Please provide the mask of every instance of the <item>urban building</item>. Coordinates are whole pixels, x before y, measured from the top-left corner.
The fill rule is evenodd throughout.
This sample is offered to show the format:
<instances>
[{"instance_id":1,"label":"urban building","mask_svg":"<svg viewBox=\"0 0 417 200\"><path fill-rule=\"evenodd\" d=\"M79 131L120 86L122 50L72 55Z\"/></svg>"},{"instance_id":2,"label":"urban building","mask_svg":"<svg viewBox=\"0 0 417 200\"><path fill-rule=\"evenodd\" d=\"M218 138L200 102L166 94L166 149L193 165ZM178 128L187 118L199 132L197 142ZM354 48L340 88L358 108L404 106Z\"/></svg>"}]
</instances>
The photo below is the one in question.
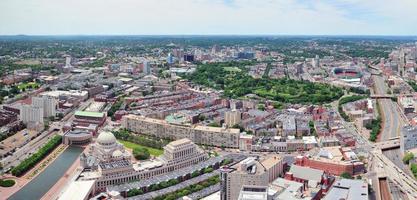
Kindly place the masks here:
<instances>
[{"instance_id":1,"label":"urban building","mask_svg":"<svg viewBox=\"0 0 417 200\"><path fill-rule=\"evenodd\" d=\"M229 111L225 112L225 122L228 127L233 127L235 125L240 123L241 119L241 113L239 111L235 110L231 111Z\"/></svg>"},{"instance_id":2,"label":"urban building","mask_svg":"<svg viewBox=\"0 0 417 200\"><path fill-rule=\"evenodd\" d=\"M21 105L20 110L20 119L24 124L35 123L39 123L43 124L44 120L43 121L44 114L44 109L43 111L42 107L37 107L29 105Z\"/></svg>"},{"instance_id":3,"label":"urban building","mask_svg":"<svg viewBox=\"0 0 417 200\"><path fill-rule=\"evenodd\" d=\"M337 181L333 184L333 186L327 194L323 199L324 200L333 200L337 199L352 200L368 200L368 184L363 180L342 179Z\"/></svg>"},{"instance_id":4,"label":"urban building","mask_svg":"<svg viewBox=\"0 0 417 200\"><path fill-rule=\"evenodd\" d=\"M326 192L327 192L334 181L334 177L326 173L325 171L296 165L292 165L289 172L285 173L285 180L277 180L272 182L279 186L285 186L286 183L294 187L288 191L292 190L296 193L289 193L285 191L281 193L278 193L278 199L286 200L297 199L304 199L303 196L308 198L306 199L321 199ZM293 182L301 183L301 185L294 183Z\"/></svg>"},{"instance_id":5,"label":"urban building","mask_svg":"<svg viewBox=\"0 0 417 200\"><path fill-rule=\"evenodd\" d=\"M240 130L236 129L216 127L212 127L197 125L185 125L171 124L163 120L155 119L142 116L132 115L126 115L122 117L122 126L127 129L131 131L143 134L150 135L160 138L174 139L175 140L184 138L188 138L195 143L207 145L220 147L237 148L239 147L239 142Z\"/></svg>"},{"instance_id":6,"label":"urban building","mask_svg":"<svg viewBox=\"0 0 417 200\"><path fill-rule=\"evenodd\" d=\"M401 152L404 152L408 150L413 149L417 147L417 126L413 126L407 125L409 126L404 126L402 129L400 139L400 148Z\"/></svg>"},{"instance_id":7,"label":"urban building","mask_svg":"<svg viewBox=\"0 0 417 200\"><path fill-rule=\"evenodd\" d=\"M143 61L142 65L143 63L143 73L147 75L150 75L151 74L151 70L150 65L148 61Z\"/></svg>"},{"instance_id":8,"label":"urban building","mask_svg":"<svg viewBox=\"0 0 417 200\"><path fill-rule=\"evenodd\" d=\"M91 125L95 126L99 126L103 125L106 120L106 114L102 112L82 111L76 111L74 114L74 119L73 123L75 126L86 127L87 127Z\"/></svg>"},{"instance_id":9,"label":"urban building","mask_svg":"<svg viewBox=\"0 0 417 200\"><path fill-rule=\"evenodd\" d=\"M253 186L249 186L243 185L241 191L240 191L238 200L268 200L268 187L264 186L257 186L251 185Z\"/></svg>"},{"instance_id":10,"label":"urban building","mask_svg":"<svg viewBox=\"0 0 417 200\"><path fill-rule=\"evenodd\" d=\"M42 96L38 97L32 97L32 106L38 107L43 109L43 116L46 117L55 117L56 115L57 100L54 98L47 96Z\"/></svg>"},{"instance_id":11,"label":"urban building","mask_svg":"<svg viewBox=\"0 0 417 200\"><path fill-rule=\"evenodd\" d=\"M324 170L324 171L333 175L339 176L343 173L346 172L352 175L362 174L365 169L364 163L359 161L356 155L350 148L330 147L321 148L319 152L309 157L305 156L297 156L295 164L300 166L311 167L309 168Z\"/></svg>"},{"instance_id":12,"label":"urban building","mask_svg":"<svg viewBox=\"0 0 417 200\"><path fill-rule=\"evenodd\" d=\"M91 142L93 136L90 132L83 130L72 130L64 133L63 138L63 143L67 145L83 145L87 144Z\"/></svg>"},{"instance_id":13,"label":"urban building","mask_svg":"<svg viewBox=\"0 0 417 200\"><path fill-rule=\"evenodd\" d=\"M243 187L266 187L274 180L283 173L283 163L282 159L276 155L270 155L263 157L249 157L238 163L230 167L221 169L221 190L220 188L221 196L221 200L237 200Z\"/></svg>"},{"instance_id":14,"label":"urban building","mask_svg":"<svg viewBox=\"0 0 417 200\"><path fill-rule=\"evenodd\" d=\"M18 114L14 112L2 109L0 109L0 127L4 127L3 126L15 121L18 119Z\"/></svg>"},{"instance_id":15,"label":"urban building","mask_svg":"<svg viewBox=\"0 0 417 200\"><path fill-rule=\"evenodd\" d=\"M108 132L101 132L94 143L90 144L86 153L81 154L80 159L81 165L84 169L77 181L88 181L95 180L93 193L106 191L106 187L113 185L128 184L138 180L149 179L155 176L160 175L177 170L188 167L207 160L209 156L203 150L186 138L174 141L164 147L164 154L152 160L137 162L133 159L129 151L125 150L124 146L118 142L112 133ZM128 186L119 188L121 193L126 194Z\"/></svg>"},{"instance_id":16,"label":"urban building","mask_svg":"<svg viewBox=\"0 0 417 200\"><path fill-rule=\"evenodd\" d=\"M185 54L184 57L184 61L187 62L194 62L194 55L190 54Z\"/></svg>"}]
</instances>

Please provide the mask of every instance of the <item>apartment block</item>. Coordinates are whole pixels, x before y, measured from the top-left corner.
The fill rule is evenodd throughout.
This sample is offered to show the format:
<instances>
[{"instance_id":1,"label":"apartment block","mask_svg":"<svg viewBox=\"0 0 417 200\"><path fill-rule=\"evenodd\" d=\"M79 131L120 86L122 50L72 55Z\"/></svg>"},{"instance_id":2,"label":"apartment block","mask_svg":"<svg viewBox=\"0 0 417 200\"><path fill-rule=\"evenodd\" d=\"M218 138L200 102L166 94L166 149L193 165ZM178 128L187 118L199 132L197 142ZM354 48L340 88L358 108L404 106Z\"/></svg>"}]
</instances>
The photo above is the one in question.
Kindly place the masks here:
<instances>
[{"instance_id":1,"label":"apartment block","mask_svg":"<svg viewBox=\"0 0 417 200\"><path fill-rule=\"evenodd\" d=\"M142 116L132 115L125 115L122 119L122 126L127 129L134 132L154 136L160 138L164 138L171 139L175 140L184 138L188 138L195 143L213 146L221 147L234 148L238 148L239 144L240 130L236 129L216 127L212 127L197 125L187 125L171 124L163 120L155 119Z\"/></svg>"}]
</instances>

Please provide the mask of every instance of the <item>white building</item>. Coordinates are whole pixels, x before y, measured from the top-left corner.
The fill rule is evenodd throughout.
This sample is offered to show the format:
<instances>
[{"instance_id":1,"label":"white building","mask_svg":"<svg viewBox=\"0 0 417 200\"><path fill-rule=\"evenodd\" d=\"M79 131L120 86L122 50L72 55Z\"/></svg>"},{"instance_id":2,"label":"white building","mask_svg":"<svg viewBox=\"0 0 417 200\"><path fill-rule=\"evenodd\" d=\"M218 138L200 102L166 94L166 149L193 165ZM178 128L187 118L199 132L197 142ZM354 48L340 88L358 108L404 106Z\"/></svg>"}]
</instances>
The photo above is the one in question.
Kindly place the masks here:
<instances>
[{"instance_id":1,"label":"white building","mask_svg":"<svg viewBox=\"0 0 417 200\"><path fill-rule=\"evenodd\" d=\"M239 111L235 110L231 111L225 112L225 122L228 127L232 127L233 126L240 123L241 121L241 113Z\"/></svg>"},{"instance_id":2,"label":"white building","mask_svg":"<svg viewBox=\"0 0 417 200\"><path fill-rule=\"evenodd\" d=\"M27 125L29 123L43 123L43 110L41 107L37 107L29 105L22 105L20 108L20 119L23 123Z\"/></svg>"},{"instance_id":3,"label":"white building","mask_svg":"<svg viewBox=\"0 0 417 200\"><path fill-rule=\"evenodd\" d=\"M57 101L56 99L48 96L42 96L40 97L33 97L32 100L32 106L39 107L43 109L43 116L46 117L55 117L56 113Z\"/></svg>"},{"instance_id":4,"label":"white building","mask_svg":"<svg viewBox=\"0 0 417 200\"><path fill-rule=\"evenodd\" d=\"M221 200L238 200L243 187L247 188L255 186L258 187L268 187L269 183L270 183L283 173L283 165L282 158L275 155L270 155L270 156L259 158L253 157L249 157L233 166L229 168L222 168L221 173ZM243 196L247 196L247 194ZM247 199L246 197L243 199Z\"/></svg>"},{"instance_id":5,"label":"white building","mask_svg":"<svg viewBox=\"0 0 417 200\"><path fill-rule=\"evenodd\" d=\"M268 200L268 187L264 186L243 186L240 192L238 200Z\"/></svg>"},{"instance_id":6,"label":"white building","mask_svg":"<svg viewBox=\"0 0 417 200\"><path fill-rule=\"evenodd\" d=\"M160 175L194 165L204 161L208 159L208 154L206 153L196 145L186 138L174 141L164 147L164 154L152 160L136 162L132 158L129 152L125 149L123 145L118 142L113 134L109 132L101 132L95 143L90 144L87 153L80 156L81 166L87 170L80 174L78 181L84 181L95 180L94 191L93 193L106 191L106 187L113 185L118 185L145 179L149 179L156 175Z\"/></svg>"}]
</instances>

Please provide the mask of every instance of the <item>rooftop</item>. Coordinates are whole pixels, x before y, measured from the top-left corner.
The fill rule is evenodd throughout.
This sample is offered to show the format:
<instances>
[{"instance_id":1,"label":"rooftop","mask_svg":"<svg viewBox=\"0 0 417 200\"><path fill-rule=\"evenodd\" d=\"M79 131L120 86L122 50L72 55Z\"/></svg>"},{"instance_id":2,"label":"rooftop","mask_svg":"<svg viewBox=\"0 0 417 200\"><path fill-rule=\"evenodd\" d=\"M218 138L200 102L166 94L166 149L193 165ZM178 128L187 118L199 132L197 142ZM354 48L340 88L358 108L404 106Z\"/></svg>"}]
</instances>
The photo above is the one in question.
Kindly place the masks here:
<instances>
[{"instance_id":1,"label":"rooftop","mask_svg":"<svg viewBox=\"0 0 417 200\"><path fill-rule=\"evenodd\" d=\"M88 196L92 189L95 183L95 180L90 180L88 181L76 181L72 182L62 195L60 195L59 200L67 200L80 199L84 199Z\"/></svg>"},{"instance_id":2,"label":"rooftop","mask_svg":"<svg viewBox=\"0 0 417 200\"><path fill-rule=\"evenodd\" d=\"M292 165L289 172L293 174L294 176L295 177L300 178L306 180L310 180L318 182L320 182L323 174L324 174L324 171L307 167L300 166L296 165Z\"/></svg>"},{"instance_id":3,"label":"rooftop","mask_svg":"<svg viewBox=\"0 0 417 200\"><path fill-rule=\"evenodd\" d=\"M323 200L345 199L346 200L367 200L368 198L368 188L367 183L362 180L341 179L334 183L333 187L330 190Z\"/></svg>"},{"instance_id":4,"label":"rooftop","mask_svg":"<svg viewBox=\"0 0 417 200\"><path fill-rule=\"evenodd\" d=\"M100 118L104 116L104 113L100 112L83 111L76 111L74 115L78 116L93 117L98 117Z\"/></svg>"}]
</instances>

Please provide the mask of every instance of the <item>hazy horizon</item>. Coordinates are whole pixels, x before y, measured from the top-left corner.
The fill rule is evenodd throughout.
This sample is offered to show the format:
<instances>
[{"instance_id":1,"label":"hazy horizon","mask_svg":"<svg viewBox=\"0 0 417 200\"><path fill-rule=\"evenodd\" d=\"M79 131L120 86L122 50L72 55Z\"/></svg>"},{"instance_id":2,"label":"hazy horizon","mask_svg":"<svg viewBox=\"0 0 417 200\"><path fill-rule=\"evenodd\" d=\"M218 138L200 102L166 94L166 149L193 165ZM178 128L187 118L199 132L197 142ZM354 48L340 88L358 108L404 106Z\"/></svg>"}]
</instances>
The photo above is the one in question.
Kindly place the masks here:
<instances>
[{"instance_id":1,"label":"hazy horizon","mask_svg":"<svg viewBox=\"0 0 417 200\"><path fill-rule=\"evenodd\" d=\"M387 0L267 0L263 1L247 0L154 0L150 1L140 0L74 0L70 1L50 0L1 0L0 5L0 35L45 35L49 36L60 35L200 35L245 35L292 36L297 35L308 36L417 36L417 16L415 12L417 1L411 0L401 0L397 1Z\"/></svg>"}]
</instances>

